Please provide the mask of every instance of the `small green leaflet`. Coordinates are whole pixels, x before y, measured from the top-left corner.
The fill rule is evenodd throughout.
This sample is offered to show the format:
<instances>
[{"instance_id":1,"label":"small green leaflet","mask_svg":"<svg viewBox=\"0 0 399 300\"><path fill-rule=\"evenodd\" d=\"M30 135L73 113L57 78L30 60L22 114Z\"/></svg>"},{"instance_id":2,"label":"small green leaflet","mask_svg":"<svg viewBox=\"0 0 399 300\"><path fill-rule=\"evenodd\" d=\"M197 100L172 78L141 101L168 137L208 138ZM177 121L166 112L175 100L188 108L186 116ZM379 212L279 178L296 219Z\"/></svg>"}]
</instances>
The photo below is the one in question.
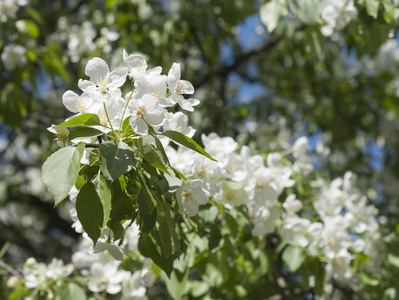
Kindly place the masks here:
<instances>
[{"instance_id":1,"label":"small green leaflet","mask_svg":"<svg viewBox=\"0 0 399 300\"><path fill-rule=\"evenodd\" d=\"M82 157L84 149L84 143L79 143L78 147L65 147L60 149L49 157L43 165L42 170L42 179L50 193L53 197L55 201L55 206L59 204L68 194L70 190L74 185L78 176L80 165L80 161Z\"/></svg>"},{"instance_id":2,"label":"small green leaflet","mask_svg":"<svg viewBox=\"0 0 399 300\"><path fill-rule=\"evenodd\" d=\"M82 114L75 117L65 122L60 124L55 127L70 127L89 126L103 126L100 122L99 117L95 114L88 113L86 114Z\"/></svg>"},{"instance_id":3,"label":"small green leaflet","mask_svg":"<svg viewBox=\"0 0 399 300\"><path fill-rule=\"evenodd\" d=\"M214 161L217 161L208 154L202 147L198 145L195 141L181 133L176 131L167 131L161 134L168 137L178 143L192 150L197 152Z\"/></svg>"},{"instance_id":4,"label":"small green leaflet","mask_svg":"<svg viewBox=\"0 0 399 300\"><path fill-rule=\"evenodd\" d=\"M117 179L122 175L130 171L137 162L134 153L130 147L126 143L113 140L108 142L99 144L100 164L101 170L105 176L109 181L113 181Z\"/></svg>"}]
</instances>

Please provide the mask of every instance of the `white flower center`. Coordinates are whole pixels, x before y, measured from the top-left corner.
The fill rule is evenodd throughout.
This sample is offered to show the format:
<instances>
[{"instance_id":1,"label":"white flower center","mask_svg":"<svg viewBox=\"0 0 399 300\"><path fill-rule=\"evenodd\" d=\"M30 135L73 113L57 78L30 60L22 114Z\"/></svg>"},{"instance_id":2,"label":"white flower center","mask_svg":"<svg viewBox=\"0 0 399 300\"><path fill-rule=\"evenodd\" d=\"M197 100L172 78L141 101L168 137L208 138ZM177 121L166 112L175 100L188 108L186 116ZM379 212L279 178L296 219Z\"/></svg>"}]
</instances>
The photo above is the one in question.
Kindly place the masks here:
<instances>
[{"instance_id":1,"label":"white flower center","mask_svg":"<svg viewBox=\"0 0 399 300\"><path fill-rule=\"evenodd\" d=\"M182 198L186 201L189 202L187 201L193 200L193 196L190 190L184 190L181 194Z\"/></svg>"},{"instance_id":2,"label":"white flower center","mask_svg":"<svg viewBox=\"0 0 399 300\"><path fill-rule=\"evenodd\" d=\"M230 192L226 195L226 199L230 201L234 200L235 198L234 194Z\"/></svg>"},{"instance_id":3,"label":"white flower center","mask_svg":"<svg viewBox=\"0 0 399 300\"><path fill-rule=\"evenodd\" d=\"M159 90L155 91L153 93L156 98L157 96L157 98L160 102L163 98L161 95L161 91Z\"/></svg>"},{"instance_id":4,"label":"white flower center","mask_svg":"<svg viewBox=\"0 0 399 300\"><path fill-rule=\"evenodd\" d=\"M65 142L69 139L68 138L65 134L59 133L55 135L57 136L56 137L58 141Z\"/></svg>"},{"instance_id":5,"label":"white flower center","mask_svg":"<svg viewBox=\"0 0 399 300\"><path fill-rule=\"evenodd\" d=\"M109 280L109 278L107 276L103 275L99 281L99 283L98 281L99 285L104 285L108 284Z\"/></svg>"},{"instance_id":6,"label":"white flower center","mask_svg":"<svg viewBox=\"0 0 399 300\"><path fill-rule=\"evenodd\" d=\"M80 113L84 114L88 111L86 111L86 107L85 103L81 102L78 102L77 105L78 108Z\"/></svg>"},{"instance_id":7,"label":"white flower center","mask_svg":"<svg viewBox=\"0 0 399 300\"><path fill-rule=\"evenodd\" d=\"M137 72L142 74L145 73L146 69L146 65L144 64L144 60L140 65L136 67Z\"/></svg>"},{"instance_id":8,"label":"white flower center","mask_svg":"<svg viewBox=\"0 0 399 300\"><path fill-rule=\"evenodd\" d=\"M100 78L97 82L97 87L100 92L104 94L108 91L108 79L106 78Z\"/></svg>"},{"instance_id":9,"label":"white flower center","mask_svg":"<svg viewBox=\"0 0 399 300\"><path fill-rule=\"evenodd\" d=\"M139 107L137 111L137 115L141 117L142 118L144 118L144 116L146 112L145 108L143 107Z\"/></svg>"},{"instance_id":10,"label":"white flower center","mask_svg":"<svg viewBox=\"0 0 399 300\"><path fill-rule=\"evenodd\" d=\"M183 94L183 91L187 86L180 82L179 82L176 87L175 93L178 94Z\"/></svg>"},{"instance_id":11,"label":"white flower center","mask_svg":"<svg viewBox=\"0 0 399 300\"><path fill-rule=\"evenodd\" d=\"M105 113L100 113L102 114L99 114L100 123L103 125L107 125L107 117Z\"/></svg>"}]
</instances>

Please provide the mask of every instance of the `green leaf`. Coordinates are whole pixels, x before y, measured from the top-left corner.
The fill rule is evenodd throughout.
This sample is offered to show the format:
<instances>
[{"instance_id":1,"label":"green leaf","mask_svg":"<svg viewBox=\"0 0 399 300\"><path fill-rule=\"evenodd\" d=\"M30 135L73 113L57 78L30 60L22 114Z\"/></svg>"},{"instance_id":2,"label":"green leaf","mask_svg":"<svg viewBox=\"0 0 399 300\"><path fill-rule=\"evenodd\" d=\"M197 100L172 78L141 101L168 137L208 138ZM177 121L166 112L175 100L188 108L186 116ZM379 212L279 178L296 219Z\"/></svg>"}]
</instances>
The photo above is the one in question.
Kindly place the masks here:
<instances>
[{"instance_id":1,"label":"green leaf","mask_svg":"<svg viewBox=\"0 0 399 300\"><path fill-rule=\"evenodd\" d=\"M120 182L120 180L117 180L112 183L114 194L113 192L112 201L112 208L111 212L110 217L112 221L118 221L129 218L132 216L133 212L133 200L126 194L124 189L122 189Z\"/></svg>"},{"instance_id":2,"label":"green leaf","mask_svg":"<svg viewBox=\"0 0 399 300\"><path fill-rule=\"evenodd\" d=\"M167 258L163 257L160 247L160 243L159 238L157 238L151 233L143 233L140 237L138 245L138 248L141 254L152 259L162 270L164 270L169 278L173 268L173 263L175 257L171 256Z\"/></svg>"},{"instance_id":3,"label":"green leaf","mask_svg":"<svg viewBox=\"0 0 399 300\"><path fill-rule=\"evenodd\" d=\"M143 191L149 208L150 213L152 214L152 210L157 206L157 202L149 186L148 185L146 177L142 172L138 171L139 179L142 186L143 187L144 187Z\"/></svg>"},{"instance_id":4,"label":"green leaf","mask_svg":"<svg viewBox=\"0 0 399 300\"><path fill-rule=\"evenodd\" d=\"M100 164L101 170L106 177L108 181L113 181L117 179L122 175L130 171L137 162L135 155L131 148L127 144L123 142L118 142L114 140L99 144Z\"/></svg>"},{"instance_id":5,"label":"green leaf","mask_svg":"<svg viewBox=\"0 0 399 300\"><path fill-rule=\"evenodd\" d=\"M367 13L375 19L378 17L378 14L380 2L379 0L365 0L365 5Z\"/></svg>"},{"instance_id":6,"label":"green leaf","mask_svg":"<svg viewBox=\"0 0 399 300\"><path fill-rule=\"evenodd\" d=\"M288 246L284 251L282 255L282 259L286 266L288 270L292 272L296 272L305 260L305 257L303 248L298 247L294 246Z\"/></svg>"},{"instance_id":7,"label":"green leaf","mask_svg":"<svg viewBox=\"0 0 399 300\"><path fill-rule=\"evenodd\" d=\"M219 244L222 238L222 236L219 228L219 224L216 222L212 225L210 237L208 243L209 250L211 250L217 247Z\"/></svg>"},{"instance_id":8,"label":"green leaf","mask_svg":"<svg viewBox=\"0 0 399 300\"><path fill-rule=\"evenodd\" d=\"M80 163L84 149L84 143L80 143L77 147L65 147L60 149L49 157L43 165L42 170L42 179L50 193L53 197L55 201L55 206L57 205L66 197L70 190L74 185L79 173Z\"/></svg>"},{"instance_id":9,"label":"green leaf","mask_svg":"<svg viewBox=\"0 0 399 300\"><path fill-rule=\"evenodd\" d=\"M38 27L35 23L30 20L24 20L27 26L29 35L33 38L36 39L39 37L40 33L40 31Z\"/></svg>"},{"instance_id":10,"label":"green leaf","mask_svg":"<svg viewBox=\"0 0 399 300\"><path fill-rule=\"evenodd\" d=\"M165 283L168 291L171 297L176 300L184 299L182 296L188 292L188 278L190 273L188 267L183 273L179 272L180 271L175 270L171 273L170 278L162 278L162 279Z\"/></svg>"},{"instance_id":11,"label":"green leaf","mask_svg":"<svg viewBox=\"0 0 399 300\"><path fill-rule=\"evenodd\" d=\"M138 150L142 155L144 159L145 160L152 166L165 173L169 174L167 167L164 161L154 146L150 144L145 140L141 138L141 139L138 140L137 144Z\"/></svg>"},{"instance_id":12,"label":"green leaf","mask_svg":"<svg viewBox=\"0 0 399 300\"><path fill-rule=\"evenodd\" d=\"M192 296L196 298L201 296L205 294L209 291L209 286L207 283L200 281L193 281L190 283L190 287Z\"/></svg>"},{"instance_id":13,"label":"green leaf","mask_svg":"<svg viewBox=\"0 0 399 300\"><path fill-rule=\"evenodd\" d=\"M131 117L130 116L126 118L123 122L122 126L122 130L121 130L124 134L124 136L128 136L133 134L133 131L130 125L130 119Z\"/></svg>"},{"instance_id":14,"label":"green leaf","mask_svg":"<svg viewBox=\"0 0 399 300\"><path fill-rule=\"evenodd\" d=\"M112 192L112 188L111 184L107 181L103 175L100 175L93 181L97 194L99 197L103 207L104 217L104 227L108 220L110 215L111 209Z\"/></svg>"},{"instance_id":15,"label":"green leaf","mask_svg":"<svg viewBox=\"0 0 399 300\"><path fill-rule=\"evenodd\" d=\"M148 202L146 196L142 193L141 192L138 198L139 213L141 226L141 230L144 232L148 232L152 230L152 228L154 228L156 222L157 214L157 210L153 208L152 204Z\"/></svg>"},{"instance_id":16,"label":"green leaf","mask_svg":"<svg viewBox=\"0 0 399 300\"><path fill-rule=\"evenodd\" d=\"M69 137L68 135L69 140L72 140L76 138L82 138L93 137L98 136L103 134L103 132L97 129L88 127L81 127L83 128L78 128L70 132Z\"/></svg>"},{"instance_id":17,"label":"green leaf","mask_svg":"<svg viewBox=\"0 0 399 300\"><path fill-rule=\"evenodd\" d=\"M195 141L181 133L176 131L167 131L162 134L162 135L166 136L178 143L192 150L197 152L214 161L217 161L208 154L202 147L198 145Z\"/></svg>"},{"instance_id":18,"label":"green leaf","mask_svg":"<svg viewBox=\"0 0 399 300\"><path fill-rule=\"evenodd\" d=\"M286 0L273 0L261 6L260 11L260 17L262 22L270 33L276 28L279 22L287 13L287 5Z\"/></svg>"},{"instance_id":19,"label":"green leaf","mask_svg":"<svg viewBox=\"0 0 399 300\"><path fill-rule=\"evenodd\" d=\"M320 1L318 0L297 0L296 3L296 9L295 13L300 22L307 25L314 25L316 22L316 20L319 15L319 9Z\"/></svg>"},{"instance_id":20,"label":"green leaf","mask_svg":"<svg viewBox=\"0 0 399 300\"><path fill-rule=\"evenodd\" d=\"M372 276L363 272L361 272L360 275L360 277L363 283L370 286L376 286L380 284L381 280L381 276L378 274L372 274L375 276Z\"/></svg>"},{"instance_id":21,"label":"green leaf","mask_svg":"<svg viewBox=\"0 0 399 300\"><path fill-rule=\"evenodd\" d=\"M388 263L396 267L397 268L399 268L399 257L394 255L390 253L389 253L387 257L387 259Z\"/></svg>"},{"instance_id":22,"label":"green leaf","mask_svg":"<svg viewBox=\"0 0 399 300\"><path fill-rule=\"evenodd\" d=\"M125 230L120 222L108 222L107 225L112 231L113 233L113 238L115 241L120 239L123 237Z\"/></svg>"},{"instance_id":23,"label":"green leaf","mask_svg":"<svg viewBox=\"0 0 399 300\"><path fill-rule=\"evenodd\" d=\"M165 174L165 178L168 184L168 191L172 193L174 192L183 184L182 180L177 177L168 175L169 174Z\"/></svg>"},{"instance_id":24,"label":"green leaf","mask_svg":"<svg viewBox=\"0 0 399 300\"><path fill-rule=\"evenodd\" d=\"M25 299L24 295L25 296L27 296L31 295L30 290L24 286L16 286L18 287L14 288L12 292L9 296L8 300L16 300Z\"/></svg>"},{"instance_id":25,"label":"green leaf","mask_svg":"<svg viewBox=\"0 0 399 300\"><path fill-rule=\"evenodd\" d=\"M163 217L160 222L159 225L159 231L162 249L162 252L165 257L168 257L172 255L173 251L170 228L168 223L168 219L165 217Z\"/></svg>"},{"instance_id":26,"label":"green leaf","mask_svg":"<svg viewBox=\"0 0 399 300\"><path fill-rule=\"evenodd\" d=\"M167 156L163 146L159 139L155 136L157 135L153 135L154 138L156 143L157 149L161 152L163 160L167 163L170 164L169 160Z\"/></svg>"},{"instance_id":27,"label":"green leaf","mask_svg":"<svg viewBox=\"0 0 399 300\"><path fill-rule=\"evenodd\" d=\"M28 7L27 10L27 14L31 17L37 22L43 24L44 22L43 18L42 18L40 13L31 7Z\"/></svg>"},{"instance_id":28,"label":"green leaf","mask_svg":"<svg viewBox=\"0 0 399 300\"><path fill-rule=\"evenodd\" d=\"M111 191L108 184L102 176L93 183L89 181L82 188L79 192L76 202L76 208L78 217L84 229L95 244L108 221L110 211L111 195Z\"/></svg>"},{"instance_id":29,"label":"green leaf","mask_svg":"<svg viewBox=\"0 0 399 300\"><path fill-rule=\"evenodd\" d=\"M77 300L86 300L87 298L85 293L83 289L76 284L74 283L71 283L67 284L63 284L58 288L57 295L57 300L68 300L72 299Z\"/></svg>"},{"instance_id":30,"label":"green leaf","mask_svg":"<svg viewBox=\"0 0 399 300\"><path fill-rule=\"evenodd\" d=\"M88 113L86 114L82 114L75 117L65 122L60 124L55 127L70 127L89 126L103 126L100 122L99 118L96 114Z\"/></svg>"},{"instance_id":31,"label":"green leaf","mask_svg":"<svg viewBox=\"0 0 399 300\"><path fill-rule=\"evenodd\" d=\"M27 50L26 53L27 56L30 61L35 62L36 62L37 58L37 54L33 51L29 50Z\"/></svg>"}]
</instances>

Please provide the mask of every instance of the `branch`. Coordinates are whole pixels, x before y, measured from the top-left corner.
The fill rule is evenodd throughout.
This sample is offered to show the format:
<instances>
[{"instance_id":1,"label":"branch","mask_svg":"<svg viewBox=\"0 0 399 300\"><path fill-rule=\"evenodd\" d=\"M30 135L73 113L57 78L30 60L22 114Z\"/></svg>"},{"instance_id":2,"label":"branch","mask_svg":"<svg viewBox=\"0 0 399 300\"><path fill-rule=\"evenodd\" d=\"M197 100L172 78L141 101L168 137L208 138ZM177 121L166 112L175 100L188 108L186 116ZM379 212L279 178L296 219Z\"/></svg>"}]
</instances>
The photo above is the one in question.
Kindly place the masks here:
<instances>
[{"instance_id":1,"label":"branch","mask_svg":"<svg viewBox=\"0 0 399 300\"><path fill-rule=\"evenodd\" d=\"M262 45L251 50L238 56L235 60L233 64L226 66L221 66L219 69L213 70L207 74L201 79L196 83L194 84L194 88L197 89L199 88L214 77L217 76L225 77L231 72L235 70L237 67L251 58L261 53L270 51L280 42L281 38L272 36L269 40ZM305 25L301 25L296 28L297 31L301 31L305 29Z\"/></svg>"},{"instance_id":2,"label":"branch","mask_svg":"<svg viewBox=\"0 0 399 300\"><path fill-rule=\"evenodd\" d=\"M0 260L0 267L4 269L9 273L20 279L24 279L22 275L16 270L9 265L4 262Z\"/></svg>"}]
</instances>

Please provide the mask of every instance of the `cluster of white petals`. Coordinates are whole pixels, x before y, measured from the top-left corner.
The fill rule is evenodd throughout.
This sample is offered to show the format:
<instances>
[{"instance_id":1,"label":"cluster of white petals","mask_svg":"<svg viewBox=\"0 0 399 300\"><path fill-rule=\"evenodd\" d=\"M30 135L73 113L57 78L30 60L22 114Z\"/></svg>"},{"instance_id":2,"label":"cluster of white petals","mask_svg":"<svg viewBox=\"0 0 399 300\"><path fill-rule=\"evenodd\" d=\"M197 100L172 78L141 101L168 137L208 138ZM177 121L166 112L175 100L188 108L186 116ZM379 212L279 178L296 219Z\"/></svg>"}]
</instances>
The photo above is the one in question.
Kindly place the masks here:
<instances>
[{"instance_id":1,"label":"cluster of white petals","mask_svg":"<svg viewBox=\"0 0 399 300\"><path fill-rule=\"evenodd\" d=\"M305 178L310 175L314 168L308 152L309 142L307 137L299 137L284 153L292 155L293 163L288 162L282 153L272 152L265 157L257 154L253 155L248 146L240 146L232 137L221 137L214 133L202 136L203 149L216 160L210 159L183 146L171 147L169 137L158 135L171 165L188 179L176 189L176 203L179 213L192 217L198 214L202 205L207 204L210 198L230 210L244 206L253 225L251 233L255 236L278 232L283 242L292 246L313 249L325 260L328 276L339 280L352 278L350 267L356 253L361 252L373 258L379 253L375 242L378 238L379 225L375 217L376 207L367 204L366 200L355 187L356 178L351 172L329 183L320 179L313 184L318 192L318 197L307 205L290 191L296 182L291 178L294 173ZM149 68L143 56L138 54L130 55L124 50L123 55L124 66L111 71L105 61L100 58L92 58L86 65L85 73L90 80L80 80L78 84L83 94L79 95L72 91L65 92L62 98L63 103L69 111L79 114L93 113L98 115L105 133L120 129L121 124L129 124L136 138L142 138L153 144L155 140L152 135L170 130L179 132L189 137L194 136L195 130L188 125L188 118L183 112L171 113L166 109L178 104L183 110L192 111L199 101L195 99L186 99L182 94L192 94L194 89L191 83L180 78L180 65L174 63L167 75L162 75L161 67ZM96 293L121 294L124 299L145 299L146 288L152 285L155 277L149 269L150 262L143 260L143 268L134 272L124 271L120 264L126 255L137 253L139 229L134 222L131 227L124 226L124 238L115 238L112 229L105 227L95 246L84 231L74 208L70 212L75 230L83 235L83 240L72 258L73 264L81 273L89 278L88 289ZM342 26L351 20L340 16L335 19L334 26ZM124 95L121 88L131 80L134 89ZM78 191L73 187L69 194L70 201L75 202ZM68 134L54 128L59 140ZM343 5L348 8L350 1L346 1ZM89 152L84 160L88 162ZM331 4L335 9L339 4Z\"/></svg>"},{"instance_id":2,"label":"cluster of white petals","mask_svg":"<svg viewBox=\"0 0 399 300\"><path fill-rule=\"evenodd\" d=\"M5 22L9 19L16 19L18 10L20 6L24 6L28 4L28 0L0 0L0 12L1 12L0 16L0 20L1 22Z\"/></svg>"},{"instance_id":3,"label":"cluster of white petals","mask_svg":"<svg viewBox=\"0 0 399 300\"><path fill-rule=\"evenodd\" d=\"M41 263L37 263L34 258L29 258L24 265L23 273L25 280L25 286L28 288L38 288L43 285L48 285L58 280L68 276L72 273L73 269L74 269L72 264L66 265L59 259L53 258L52 262L48 265Z\"/></svg>"},{"instance_id":4,"label":"cluster of white petals","mask_svg":"<svg viewBox=\"0 0 399 300\"><path fill-rule=\"evenodd\" d=\"M9 44L4 47L2 54L1 52L1 59L5 69L12 71L13 70L19 66L21 67L25 65L27 61L26 52L26 48L20 45Z\"/></svg>"},{"instance_id":5,"label":"cluster of white petals","mask_svg":"<svg viewBox=\"0 0 399 300\"><path fill-rule=\"evenodd\" d=\"M326 270L328 274L338 280L348 279L353 275L350 270L351 261L355 258L355 253L363 253L371 257L376 257L378 254L378 245L374 242L379 236L379 225L376 218L377 210L373 205L367 205L366 200L355 187L356 178L353 173L347 172L343 178L338 178L329 183L322 180L318 181L320 195L313 205L313 206L321 220L316 222L312 222L307 218L298 217L297 213L301 211L302 205L294 200L294 197L289 196L286 200L283 205L286 212L283 218L284 224L281 231L281 238L290 244L302 247L306 247L310 245L322 250L327 261L327 266Z\"/></svg>"},{"instance_id":6,"label":"cluster of white petals","mask_svg":"<svg viewBox=\"0 0 399 300\"><path fill-rule=\"evenodd\" d=\"M354 4L354 0L329 0L324 6L321 10L321 17L326 23L321 29L322 34L326 36L331 36L335 29L339 30L344 28L351 20L356 18L358 13L357 9Z\"/></svg>"},{"instance_id":7,"label":"cluster of white petals","mask_svg":"<svg viewBox=\"0 0 399 300\"><path fill-rule=\"evenodd\" d=\"M79 79L78 85L83 93L79 94L69 90L65 92L62 98L64 106L71 112L80 114L91 113L98 115L102 125L109 129L103 129L106 133L110 128L118 129L122 122L128 118L133 131L138 135L144 136L149 134L149 126L157 133L164 124L163 130L171 130L178 131L191 137L195 132L187 123L188 118L183 112L169 113L165 108L179 104L184 110L193 111L193 107L200 102L195 99L185 99L183 94L192 94L194 89L191 83L180 79L180 64L174 62L167 76L161 74L162 68L158 67L147 70L147 63L142 55L137 54L129 55L124 50L123 55L124 66L111 71L103 59L96 57L89 60L85 69L85 73L90 80ZM125 83L128 77L134 82L134 90L123 96L121 88Z\"/></svg>"},{"instance_id":8,"label":"cluster of white petals","mask_svg":"<svg viewBox=\"0 0 399 300\"><path fill-rule=\"evenodd\" d=\"M361 252L372 257L376 256L378 252L375 241L379 238L378 234L379 226L376 217L377 212L375 206L367 204L366 200L355 187L356 177L350 172L345 174L344 178L338 178L329 183L322 181L317 182L320 195L313 204L316 213L320 219L316 221L312 221L309 216L303 217L302 211L304 207L303 202L291 193L280 206L279 198L285 189L294 185L291 175L295 172L308 174L307 170L314 170L307 154L308 141L306 137L299 138L294 144L291 151L295 160L291 167L284 164L281 156L278 152L268 154L265 164L261 155L250 155L250 149L243 145L238 152L238 144L230 137L220 137L213 133L207 136L203 135L202 139L205 146L205 150L219 161L214 162L181 146L177 151L169 147L166 149L172 164L178 168L184 174L202 181L202 188L204 192L214 197L217 202L229 208L245 205L253 224L252 235L259 236L278 231L282 240L294 246L305 247L312 247L325 254L328 275L340 280L352 277L350 270L351 263L355 257L355 253ZM198 202L183 200L179 197L179 204L180 212L184 212L191 216L198 213ZM281 227L276 228L276 220L282 222ZM298 166L297 162L301 163L303 170ZM183 188L182 196L186 193Z\"/></svg>"}]
</instances>

